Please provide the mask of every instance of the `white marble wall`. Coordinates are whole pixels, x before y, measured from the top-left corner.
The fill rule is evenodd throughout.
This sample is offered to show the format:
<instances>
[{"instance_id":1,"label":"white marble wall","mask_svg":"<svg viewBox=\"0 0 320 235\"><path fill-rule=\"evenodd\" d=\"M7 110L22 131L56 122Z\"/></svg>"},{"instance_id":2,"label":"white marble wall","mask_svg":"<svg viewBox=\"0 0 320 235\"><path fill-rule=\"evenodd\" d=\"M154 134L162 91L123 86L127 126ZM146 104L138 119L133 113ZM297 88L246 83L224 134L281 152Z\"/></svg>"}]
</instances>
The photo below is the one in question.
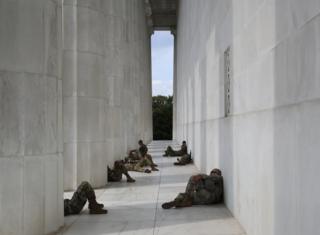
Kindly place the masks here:
<instances>
[{"instance_id":1,"label":"white marble wall","mask_svg":"<svg viewBox=\"0 0 320 235\"><path fill-rule=\"evenodd\" d=\"M59 59L61 55L61 8L55 0L16 0L12 1L0 0L0 235L9 235L23 234L28 235L38 235L51 233L63 225L63 175L62 163L62 121L61 68Z\"/></svg>"},{"instance_id":2,"label":"white marble wall","mask_svg":"<svg viewBox=\"0 0 320 235\"><path fill-rule=\"evenodd\" d=\"M320 233L316 218L320 217L320 190L317 186L317 180L320 176L318 169L320 162L319 154L320 148L320 0L301 1L297 0L243 0L205 0L199 1L185 0L180 2L177 38L177 126L176 131L178 140L186 139L194 156L196 165L204 171L208 172L214 167L220 167L224 172L226 204L244 227L249 235L311 235ZM232 53L231 114L229 118L224 118L224 52L230 45Z\"/></svg>"},{"instance_id":3,"label":"white marble wall","mask_svg":"<svg viewBox=\"0 0 320 235\"><path fill-rule=\"evenodd\" d=\"M150 43L144 10L144 1L140 0L77 0L65 0L63 8L64 16L63 90L64 132L64 183L65 189L74 189L81 181L86 180L90 182L96 187L104 186L107 182L107 164L112 165L114 160L122 158L126 155L128 149L136 147L138 139L143 139L147 142L152 139L151 83L150 50Z\"/></svg>"}]
</instances>

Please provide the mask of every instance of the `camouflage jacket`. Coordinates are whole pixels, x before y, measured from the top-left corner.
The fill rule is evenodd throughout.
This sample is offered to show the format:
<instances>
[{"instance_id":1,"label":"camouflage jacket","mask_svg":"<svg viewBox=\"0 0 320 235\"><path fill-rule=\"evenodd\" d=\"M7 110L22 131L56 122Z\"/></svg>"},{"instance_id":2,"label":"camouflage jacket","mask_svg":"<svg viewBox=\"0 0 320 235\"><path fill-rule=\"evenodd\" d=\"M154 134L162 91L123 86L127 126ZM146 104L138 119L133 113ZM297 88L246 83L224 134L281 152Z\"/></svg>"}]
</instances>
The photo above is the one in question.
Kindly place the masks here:
<instances>
[{"instance_id":1,"label":"camouflage jacket","mask_svg":"<svg viewBox=\"0 0 320 235\"><path fill-rule=\"evenodd\" d=\"M143 144L142 145L139 149L139 153L141 154L141 157L145 156L147 154L148 150L147 146Z\"/></svg>"},{"instance_id":2,"label":"camouflage jacket","mask_svg":"<svg viewBox=\"0 0 320 235\"><path fill-rule=\"evenodd\" d=\"M202 179L191 183L191 188L188 184L189 188L189 192L187 192L193 199L194 204L211 204L218 203L223 201L223 177L221 176L214 176L202 175Z\"/></svg>"}]
</instances>

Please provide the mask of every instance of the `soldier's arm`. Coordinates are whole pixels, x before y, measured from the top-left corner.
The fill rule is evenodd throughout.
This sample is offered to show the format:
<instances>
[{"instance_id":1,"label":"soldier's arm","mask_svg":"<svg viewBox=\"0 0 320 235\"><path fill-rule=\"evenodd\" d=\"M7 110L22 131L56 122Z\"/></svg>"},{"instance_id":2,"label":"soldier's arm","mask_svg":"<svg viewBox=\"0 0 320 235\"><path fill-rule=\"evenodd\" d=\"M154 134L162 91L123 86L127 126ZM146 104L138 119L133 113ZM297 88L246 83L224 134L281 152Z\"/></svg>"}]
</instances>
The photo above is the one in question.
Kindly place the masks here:
<instances>
[{"instance_id":1,"label":"soldier's arm","mask_svg":"<svg viewBox=\"0 0 320 235\"><path fill-rule=\"evenodd\" d=\"M205 180L204 182L205 186L205 187L207 190L212 192L213 191L218 190L216 189L222 190L223 185L223 181L221 176L208 176Z\"/></svg>"},{"instance_id":2,"label":"soldier's arm","mask_svg":"<svg viewBox=\"0 0 320 235\"><path fill-rule=\"evenodd\" d=\"M202 174L199 174L192 176L192 179L196 182L203 180L208 176L203 174Z\"/></svg>"}]
</instances>

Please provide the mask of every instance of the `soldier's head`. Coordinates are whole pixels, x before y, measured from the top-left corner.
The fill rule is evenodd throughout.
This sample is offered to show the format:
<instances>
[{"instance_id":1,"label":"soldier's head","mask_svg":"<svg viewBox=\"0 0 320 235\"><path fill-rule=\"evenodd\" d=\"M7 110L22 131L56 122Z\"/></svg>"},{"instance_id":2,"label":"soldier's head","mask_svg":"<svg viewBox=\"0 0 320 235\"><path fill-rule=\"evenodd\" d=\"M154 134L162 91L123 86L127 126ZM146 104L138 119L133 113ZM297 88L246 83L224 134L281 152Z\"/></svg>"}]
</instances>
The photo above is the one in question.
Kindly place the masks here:
<instances>
[{"instance_id":1,"label":"soldier's head","mask_svg":"<svg viewBox=\"0 0 320 235\"><path fill-rule=\"evenodd\" d=\"M140 139L138 142L139 145L142 145L143 143L142 139L141 141Z\"/></svg>"},{"instance_id":2,"label":"soldier's head","mask_svg":"<svg viewBox=\"0 0 320 235\"><path fill-rule=\"evenodd\" d=\"M216 168L214 169L210 172L210 175L221 176L222 176L222 173L220 169Z\"/></svg>"},{"instance_id":3,"label":"soldier's head","mask_svg":"<svg viewBox=\"0 0 320 235\"><path fill-rule=\"evenodd\" d=\"M185 140L181 142L183 143L181 144L186 145L186 141Z\"/></svg>"}]
</instances>

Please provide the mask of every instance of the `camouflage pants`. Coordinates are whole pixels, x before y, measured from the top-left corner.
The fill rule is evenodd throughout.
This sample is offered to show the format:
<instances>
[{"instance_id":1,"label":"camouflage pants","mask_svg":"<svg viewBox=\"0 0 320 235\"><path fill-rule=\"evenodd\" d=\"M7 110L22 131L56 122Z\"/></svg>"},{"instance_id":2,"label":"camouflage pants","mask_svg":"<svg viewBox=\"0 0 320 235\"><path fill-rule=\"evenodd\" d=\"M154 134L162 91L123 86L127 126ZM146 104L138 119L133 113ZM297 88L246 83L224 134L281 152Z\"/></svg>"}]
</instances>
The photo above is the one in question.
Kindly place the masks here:
<instances>
[{"instance_id":1,"label":"camouflage pants","mask_svg":"<svg viewBox=\"0 0 320 235\"><path fill-rule=\"evenodd\" d=\"M182 165L186 165L190 163L192 163L191 156L189 155L184 155L179 159L179 163Z\"/></svg>"},{"instance_id":2,"label":"camouflage pants","mask_svg":"<svg viewBox=\"0 0 320 235\"><path fill-rule=\"evenodd\" d=\"M151 166L152 165L151 161L147 158L144 158L142 159L136 163L132 164L133 163L129 163L125 164L126 169L129 171L145 172L145 167Z\"/></svg>"},{"instance_id":3,"label":"camouflage pants","mask_svg":"<svg viewBox=\"0 0 320 235\"><path fill-rule=\"evenodd\" d=\"M176 197L174 201L179 205L182 204L182 205L189 201L191 201L193 205L202 205L211 204L212 198L212 194L201 186L201 181L195 181L193 177L190 177L190 178L187 185L185 193L181 193Z\"/></svg>"},{"instance_id":4,"label":"camouflage pants","mask_svg":"<svg viewBox=\"0 0 320 235\"><path fill-rule=\"evenodd\" d=\"M145 157L145 159L146 157L149 162L146 164L149 164L151 167L151 165L155 165L153 161L152 156L150 154L146 154Z\"/></svg>"},{"instance_id":5,"label":"camouflage pants","mask_svg":"<svg viewBox=\"0 0 320 235\"><path fill-rule=\"evenodd\" d=\"M125 164L121 163L118 161L117 160L113 169L108 168L108 181L111 182L118 182L122 180L122 175L125 174L125 176L128 172L127 168L126 168Z\"/></svg>"},{"instance_id":6,"label":"camouflage pants","mask_svg":"<svg viewBox=\"0 0 320 235\"><path fill-rule=\"evenodd\" d=\"M171 148L173 147L169 146L168 145L166 152L165 150L165 155L170 156L181 156L182 154L181 150L176 151Z\"/></svg>"},{"instance_id":7,"label":"camouflage pants","mask_svg":"<svg viewBox=\"0 0 320 235\"><path fill-rule=\"evenodd\" d=\"M83 208L88 198L92 197L95 195L93 189L89 183L84 181L79 186L76 191L73 195L71 199L65 199L64 202L64 214L66 215L75 214L79 214Z\"/></svg>"}]
</instances>

